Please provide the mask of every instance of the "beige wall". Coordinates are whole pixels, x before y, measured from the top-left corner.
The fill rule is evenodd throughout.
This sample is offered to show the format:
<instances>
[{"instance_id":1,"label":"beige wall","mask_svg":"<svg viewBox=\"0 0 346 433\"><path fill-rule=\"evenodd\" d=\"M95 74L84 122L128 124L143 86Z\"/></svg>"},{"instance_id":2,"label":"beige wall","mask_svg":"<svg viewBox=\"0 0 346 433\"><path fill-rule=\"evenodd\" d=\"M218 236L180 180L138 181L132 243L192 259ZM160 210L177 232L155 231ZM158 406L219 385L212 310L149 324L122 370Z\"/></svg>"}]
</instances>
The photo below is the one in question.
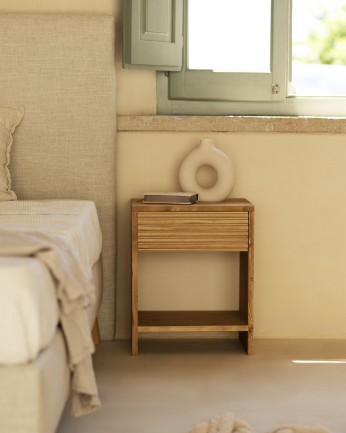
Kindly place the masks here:
<instances>
[{"instance_id":1,"label":"beige wall","mask_svg":"<svg viewBox=\"0 0 346 433\"><path fill-rule=\"evenodd\" d=\"M345 187L346 183L346 134L327 135L305 134L239 133L219 133L119 132L118 137L118 255L117 334L122 337L129 335L130 313L130 217L129 199L150 190L173 190L178 188L177 177L180 162L187 152L198 145L200 138L207 137L213 138L216 145L230 156L236 168L236 185L231 196L246 197L256 205L255 240L255 335L259 337L346 338L346 231L344 222L346 215ZM224 253L208 254L187 254L147 255L141 258L140 268L141 306L145 308L222 308L236 304L237 266L237 255ZM155 114L155 74L151 72L122 70L120 50L122 1L118 0L0 0L0 12L13 11L94 12L114 14L118 24L117 53L117 114Z\"/></svg>"},{"instance_id":2,"label":"beige wall","mask_svg":"<svg viewBox=\"0 0 346 433\"><path fill-rule=\"evenodd\" d=\"M209 133L208 137L213 138L216 145L228 154L234 163L236 172L236 185L231 195L237 197L244 196L256 205L255 230L255 336L260 337L327 337L340 338L346 336L346 234L345 223L346 211L345 196L346 174L344 167L346 159L346 135L262 134ZM127 269L124 275L128 280L124 287L129 286L129 197L141 196L144 191L155 190L158 186L164 190L173 190L177 188L177 175L179 164L186 152L195 147L203 136L199 133L120 133L118 143L119 243L126 255L119 258L121 270ZM144 306L164 306L173 301L173 291L181 304L187 299L186 309L191 306L190 284L178 278L180 273L188 273L188 261L176 262L174 256L168 259L174 263L159 261L154 287L150 285L152 277L142 269L143 289L160 294L142 300ZM201 263L198 276L194 276L194 285L200 288L200 295L193 289L199 305L216 305L219 296L226 305L231 302L225 289L229 275L224 253L219 269L210 256L209 266L216 277L215 284L210 284L205 257ZM129 305L129 294L119 291L119 307ZM169 292L166 298L161 294L161 282L164 278L168 280ZM153 268L150 258L145 257L145 262ZM119 310L119 318L125 313ZM233 270L234 259L230 262ZM234 285L232 277L229 282Z\"/></svg>"}]
</instances>

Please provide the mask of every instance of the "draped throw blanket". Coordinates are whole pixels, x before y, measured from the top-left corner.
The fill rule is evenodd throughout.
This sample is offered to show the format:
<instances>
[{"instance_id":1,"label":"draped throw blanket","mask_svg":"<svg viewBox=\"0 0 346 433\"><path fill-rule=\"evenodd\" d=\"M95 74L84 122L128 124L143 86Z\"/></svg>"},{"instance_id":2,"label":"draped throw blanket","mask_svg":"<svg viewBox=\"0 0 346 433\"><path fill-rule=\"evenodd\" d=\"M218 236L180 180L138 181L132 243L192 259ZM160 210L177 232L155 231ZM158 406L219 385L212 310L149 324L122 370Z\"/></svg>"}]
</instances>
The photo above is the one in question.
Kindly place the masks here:
<instances>
[{"instance_id":1,"label":"draped throw blanket","mask_svg":"<svg viewBox=\"0 0 346 433\"><path fill-rule=\"evenodd\" d=\"M84 273L78 261L71 253L62 236L56 235L47 236L42 233L35 231L17 233L13 231L0 228L0 256L15 257L33 257L41 261L47 268L51 274L55 284L57 301L59 306L61 327L66 341L69 364L72 375L72 415L79 416L91 412L100 406L100 402L92 364L91 355L94 351L94 347L85 309L95 301L94 288Z\"/></svg>"}]
</instances>

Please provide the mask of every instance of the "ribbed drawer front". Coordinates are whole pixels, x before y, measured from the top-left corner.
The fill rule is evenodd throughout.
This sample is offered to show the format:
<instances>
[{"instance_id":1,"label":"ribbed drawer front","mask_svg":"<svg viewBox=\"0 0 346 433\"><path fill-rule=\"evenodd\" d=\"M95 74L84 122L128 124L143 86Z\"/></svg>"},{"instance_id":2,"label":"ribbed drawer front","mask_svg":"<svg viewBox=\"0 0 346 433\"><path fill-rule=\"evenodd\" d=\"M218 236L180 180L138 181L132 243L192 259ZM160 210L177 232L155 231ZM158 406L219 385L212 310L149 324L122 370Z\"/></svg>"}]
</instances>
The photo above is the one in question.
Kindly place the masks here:
<instances>
[{"instance_id":1,"label":"ribbed drawer front","mask_svg":"<svg viewBox=\"0 0 346 433\"><path fill-rule=\"evenodd\" d=\"M248 251L248 212L138 212L138 251L145 251Z\"/></svg>"}]
</instances>

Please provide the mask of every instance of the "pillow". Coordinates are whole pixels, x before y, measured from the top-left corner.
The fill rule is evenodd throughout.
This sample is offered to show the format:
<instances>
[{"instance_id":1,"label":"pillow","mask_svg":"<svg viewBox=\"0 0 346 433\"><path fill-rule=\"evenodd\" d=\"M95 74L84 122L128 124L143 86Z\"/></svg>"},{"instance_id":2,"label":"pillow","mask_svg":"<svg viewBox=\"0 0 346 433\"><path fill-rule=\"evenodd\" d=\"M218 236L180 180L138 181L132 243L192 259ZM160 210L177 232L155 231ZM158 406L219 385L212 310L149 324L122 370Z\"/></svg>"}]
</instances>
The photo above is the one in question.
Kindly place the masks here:
<instances>
[{"instance_id":1,"label":"pillow","mask_svg":"<svg viewBox=\"0 0 346 433\"><path fill-rule=\"evenodd\" d=\"M8 166L10 162L10 152L13 140L12 134L22 119L25 111L21 108L9 107L0 107L0 201L9 200L16 200L17 198L15 192L11 190L11 180Z\"/></svg>"}]
</instances>

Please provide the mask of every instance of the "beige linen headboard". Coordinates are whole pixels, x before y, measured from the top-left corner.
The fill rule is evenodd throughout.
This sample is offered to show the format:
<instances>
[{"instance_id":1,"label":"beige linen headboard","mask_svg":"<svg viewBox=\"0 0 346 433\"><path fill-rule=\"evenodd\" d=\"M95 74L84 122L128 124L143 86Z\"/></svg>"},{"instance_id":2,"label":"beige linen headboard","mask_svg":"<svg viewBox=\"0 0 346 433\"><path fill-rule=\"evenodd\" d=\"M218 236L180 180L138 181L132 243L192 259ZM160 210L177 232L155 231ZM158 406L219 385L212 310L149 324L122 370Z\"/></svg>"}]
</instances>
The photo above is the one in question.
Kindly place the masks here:
<instances>
[{"instance_id":1,"label":"beige linen headboard","mask_svg":"<svg viewBox=\"0 0 346 433\"><path fill-rule=\"evenodd\" d=\"M90 199L96 202L103 234L104 293L99 316L101 339L109 340L114 338L115 330L115 212L116 208L115 187L115 151L116 129L115 96L115 56L114 49L115 29L114 18L110 16L89 14L0 14L0 106L24 106L25 113L23 121L17 129L11 155L10 171L12 178L12 186L19 199Z\"/></svg>"}]
</instances>

